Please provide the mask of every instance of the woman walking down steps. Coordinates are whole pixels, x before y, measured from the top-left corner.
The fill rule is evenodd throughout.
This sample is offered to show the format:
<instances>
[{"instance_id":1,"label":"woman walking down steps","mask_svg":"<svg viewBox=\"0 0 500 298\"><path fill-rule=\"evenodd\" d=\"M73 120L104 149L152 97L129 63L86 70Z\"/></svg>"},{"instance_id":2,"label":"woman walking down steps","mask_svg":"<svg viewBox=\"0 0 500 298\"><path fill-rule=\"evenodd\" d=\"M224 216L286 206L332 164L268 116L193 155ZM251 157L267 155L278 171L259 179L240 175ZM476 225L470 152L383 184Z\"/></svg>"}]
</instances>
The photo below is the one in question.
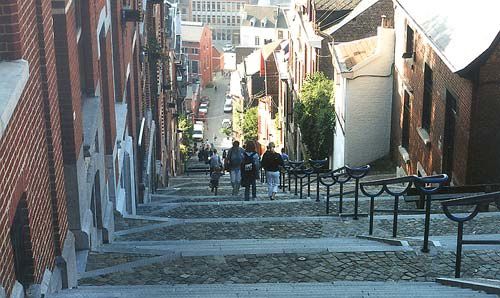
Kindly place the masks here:
<instances>
[{"instance_id":1,"label":"woman walking down steps","mask_svg":"<svg viewBox=\"0 0 500 298\"><path fill-rule=\"evenodd\" d=\"M280 154L275 151L275 144L271 141L268 146L268 150L264 154L262 158L262 166L266 171L266 175L268 186L268 195L270 200L274 200L277 192L278 192L279 178L279 169L284 166L283 160Z\"/></svg>"}]
</instances>

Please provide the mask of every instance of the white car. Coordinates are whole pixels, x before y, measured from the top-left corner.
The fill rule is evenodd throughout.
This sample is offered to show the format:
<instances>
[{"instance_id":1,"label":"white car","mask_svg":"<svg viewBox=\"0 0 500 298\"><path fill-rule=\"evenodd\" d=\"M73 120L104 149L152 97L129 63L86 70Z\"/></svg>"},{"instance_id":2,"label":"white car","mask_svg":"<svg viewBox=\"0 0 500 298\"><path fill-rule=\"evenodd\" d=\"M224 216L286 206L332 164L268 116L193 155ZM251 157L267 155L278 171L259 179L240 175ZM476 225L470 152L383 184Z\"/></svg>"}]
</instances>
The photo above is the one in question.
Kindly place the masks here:
<instances>
[{"instance_id":1,"label":"white car","mask_svg":"<svg viewBox=\"0 0 500 298\"><path fill-rule=\"evenodd\" d=\"M206 114L208 113L208 104L206 103L201 103L199 107L199 113Z\"/></svg>"},{"instance_id":2,"label":"white car","mask_svg":"<svg viewBox=\"0 0 500 298\"><path fill-rule=\"evenodd\" d=\"M197 123L193 125L193 134L192 136L194 141L203 141L203 137L204 125L202 124Z\"/></svg>"},{"instance_id":3,"label":"white car","mask_svg":"<svg viewBox=\"0 0 500 298\"><path fill-rule=\"evenodd\" d=\"M224 113L228 113L232 112L232 103L231 99L226 99L224 106L224 110L223 108Z\"/></svg>"},{"instance_id":4,"label":"white car","mask_svg":"<svg viewBox=\"0 0 500 298\"><path fill-rule=\"evenodd\" d=\"M234 47L231 43L228 43L224 45L222 49L226 52L227 51L231 51L235 48Z\"/></svg>"}]
</instances>

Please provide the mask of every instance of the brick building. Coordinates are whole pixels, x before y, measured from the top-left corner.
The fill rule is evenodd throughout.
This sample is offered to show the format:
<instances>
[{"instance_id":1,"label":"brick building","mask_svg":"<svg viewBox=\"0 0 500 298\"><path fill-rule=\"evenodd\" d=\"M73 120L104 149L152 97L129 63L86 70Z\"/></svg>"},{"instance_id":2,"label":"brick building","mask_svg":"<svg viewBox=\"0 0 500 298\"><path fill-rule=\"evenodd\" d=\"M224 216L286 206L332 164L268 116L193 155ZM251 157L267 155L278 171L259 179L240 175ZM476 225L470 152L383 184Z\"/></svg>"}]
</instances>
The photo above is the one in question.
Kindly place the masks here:
<instances>
[{"instance_id":1,"label":"brick building","mask_svg":"<svg viewBox=\"0 0 500 298\"><path fill-rule=\"evenodd\" d=\"M29 289L33 293L43 291L39 285L43 283L52 288L71 287L76 285L76 270L73 234L68 229L68 224L62 141L61 126L61 118L58 101L59 97L57 83L54 26L52 19L52 1L23 1L10 0L0 2L0 72L2 79L0 86L0 187L0 289L0 297L5 290L5 295L23 296L24 289ZM78 140L72 139L67 142L72 143Z\"/></svg>"},{"instance_id":2,"label":"brick building","mask_svg":"<svg viewBox=\"0 0 500 298\"><path fill-rule=\"evenodd\" d=\"M498 132L500 121L497 115L500 108L500 80L498 70L500 66L500 22L494 9L484 9L492 4L487 1L480 1L470 5L453 1L423 1L395 0L395 28L396 32L394 93L392 123L392 148L393 158L397 161L399 174L412 174L429 175L435 173L448 173L453 184L462 184L498 182L500 177L498 152L500 148L500 136ZM432 6L432 14L427 10Z\"/></svg>"},{"instance_id":3,"label":"brick building","mask_svg":"<svg viewBox=\"0 0 500 298\"><path fill-rule=\"evenodd\" d=\"M190 65L190 74L192 80L200 79L201 86L204 88L208 83L212 82L213 73L212 72L212 41L211 32L209 28L201 23L193 22L182 22L182 43L183 53L187 55Z\"/></svg>"},{"instance_id":4,"label":"brick building","mask_svg":"<svg viewBox=\"0 0 500 298\"><path fill-rule=\"evenodd\" d=\"M222 71L224 68L224 51L223 51L221 46L217 46L218 45L212 45L212 69L214 73Z\"/></svg>"}]
</instances>

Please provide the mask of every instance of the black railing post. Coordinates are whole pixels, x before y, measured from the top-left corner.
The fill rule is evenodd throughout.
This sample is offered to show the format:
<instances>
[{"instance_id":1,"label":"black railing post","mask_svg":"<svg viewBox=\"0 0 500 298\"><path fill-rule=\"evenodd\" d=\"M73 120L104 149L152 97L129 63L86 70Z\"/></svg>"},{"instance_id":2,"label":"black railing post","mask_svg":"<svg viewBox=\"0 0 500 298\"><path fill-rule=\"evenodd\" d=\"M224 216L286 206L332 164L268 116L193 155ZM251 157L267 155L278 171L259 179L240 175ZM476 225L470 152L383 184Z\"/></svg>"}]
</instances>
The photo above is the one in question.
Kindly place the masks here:
<instances>
[{"instance_id":1,"label":"black railing post","mask_svg":"<svg viewBox=\"0 0 500 298\"><path fill-rule=\"evenodd\" d=\"M369 235L373 235L374 216L374 205L375 197L371 196L370 199L370 215L369 222Z\"/></svg>"},{"instance_id":2,"label":"black railing post","mask_svg":"<svg viewBox=\"0 0 500 298\"><path fill-rule=\"evenodd\" d=\"M369 173L370 167L369 165L364 165L366 166L352 168L348 166L345 167L345 170L349 177L355 179L354 201L354 211L352 215L354 220L358 220L359 212L359 195L360 179L364 177Z\"/></svg>"},{"instance_id":3,"label":"black railing post","mask_svg":"<svg viewBox=\"0 0 500 298\"><path fill-rule=\"evenodd\" d=\"M456 257L455 272L455 278L460 278L461 264L462 257L463 233L463 227L464 223L460 220L458 223L457 243Z\"/></svg>"},{"instance_id":4,"label":"black railing post","mask_svg":"<svg viewBox=\"0 0 500 298\"><path fill-rule=\"evenodd\" d=\"M287 172L288 172L288 191L291 192L291 180L290 167Z\"/></svg>"},{"instance_id":5,"label":"black railing post","mask_svg":"<svg viewBox=\"0 0 500 298\"><path fill-rule=\"evenodd\" d=\"M303 197L303 182L302 184L303 180L303 177L300 177L300 197L298 198L302 199Z\"/></svg>"},{"instance_id":6,"label":"black railing post","mask_svg":"<svg viewBox=\"0 0 500 298\"><path fill-rule=\"evenodd\" d=\"M424 237L424 242L421 251L425 253L429 252L429 241L430 227L431 205L431 195L439 190L442 186L442 185L448 181L448 177L445 173L440 175L431 176L423 177L416 177L417 181L415 184L420 193L425 195L425 214ZM438 186L429 186L433 184Z\"/></svg>"},{"instance_id":7,"label":"black railing post","mask_svg":"<svg viewBox=\"0 0 500 298\"><path fill-rule=\"evenodd\" d=\"M329 214L330 200L329 198L330 194L330 187L328 184L326 194L326 214Z\"/></svg>"},{"instance_id":8,"label":"black railing post","mask_svg":"<svg viewBox=\"0 0 500 298\"><path fill-rule=\"evenodd\" d=\"M307 194L308 198L310 198L310 173L308 173L307 176L308 185Z\"/></svg>"},{"instance_id":9,"label":"black railing post","mask_svg":"<svg viewBox=\"0 0 500 298\"><path fill-rule=\"evenodd\" d=\"M354 220L358 220L358 209L359 201L358 203L359 189L359 178L355 178L355 185L354 202L354 214L353 218Z\"/></svg>"},{"instance_id":10,"label":"black railing post","mask_svg":"<svg viewBox=\"0 0 500 298\"><path fill-rule=\"evenodd\" d=\"M297 181L298 179L296 175L294 175L295 177L294 176L295 182L295 193L294 191L295 197L298 193L298 181Z\"/></svg>"},{"instance_id":11,"label":"black railing post","mask_svg":"<svg viewBox=\"0 0 500 298\"><path fill-rule=\"evenodd\" d=\"M339 203L339 214L343 213L342 212L343 206L343 188L344 184L342 182L340 185Z\"/></svg>"},{"instance_id":12,"label":"black railing post","mask_svg":"<svg viewBox=\"0 0 500 298\"><path fill-rule=\"evenodd\" d=\"M423 246L421 251L426 253L429 252L429 244L430 224L431 204L431 195L427 193L426 197L425 206L425 213L424 234L424 241Z\"/></svg>"},{"instance_id":13,"label":"black railing post","mask_svg":"<svg viewBox=\"0 0 500 298\"><path fill-rule=\"evenodd\" d=\"M318 168L316 175L316 180L317 178L316 185L317 183L316 188L316 202L319 202L320 200L320 183L319 179L320 179L319 177L320 173L319 175L319 170Z\"/></svg>"},{"instance_id":14,"label":"black railing post","mask_svg":"<svg viewBox=\"0 0 500 298\"><path fill-rule=\"evenodd\" d=\"M397 235L398 225L398 217L399 201L399 197L397 194L395 197L393 215L393 224L392 237L394 237L394 239Z\"/></svg>"}]
</instances>

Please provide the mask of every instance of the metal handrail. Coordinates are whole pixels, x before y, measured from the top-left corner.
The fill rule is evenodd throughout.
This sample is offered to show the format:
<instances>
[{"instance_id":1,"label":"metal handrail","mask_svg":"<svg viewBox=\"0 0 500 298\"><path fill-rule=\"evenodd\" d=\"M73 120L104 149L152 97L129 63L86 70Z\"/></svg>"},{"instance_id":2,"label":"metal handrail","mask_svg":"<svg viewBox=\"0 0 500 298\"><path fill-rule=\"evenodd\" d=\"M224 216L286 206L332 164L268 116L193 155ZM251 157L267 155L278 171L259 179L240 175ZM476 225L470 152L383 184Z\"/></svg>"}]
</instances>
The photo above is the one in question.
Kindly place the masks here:
<instances>
[{"instance_id":1,"label":"metal handrail","mask_svg":"<svg viewBox=\"0 0 500 298\"><path fill-rule=\"evenodd\" d=\"M471 196L443 201L441 203L443 211L448 218L458 223L457 234L457 243L455 267L455 277L460 278L462 255L462 246L467 244L484 245L500 245L500 240L463 240L463 231L464 223L473 219L479 212L482 204L488 204L500 201L500 191L495 192ZM458 206L472 206L475 205L474 209L471 213L464 217L460 217L453 215L449 209L449 207Z\"/></svg>"},{"instance_id":2,"label":"metal handrail","mask_svg":"<svg viewBox=\"0 0 500 298\"><path fill-rule=\"evenodd\" d=\"M367 175L371 168L370 165L366 165L359 167L351 167L346 165L345 167L345 171L351 178L355 180L354 201L354 211L352 215L354 220L357 220L359 215L358 211L359 207L359 197L360 179L364 178Z\"/></svg>"},{"instance_id":3,"label":"metal handrail","mask_svg":"<svg viewBox=\"0 0 500 298\"><path fill-rule=\"evenodd\" d=\"M392 237L397 237L398 221L398 217L399 213L415 212L415 210L399 210L399 200L400 196L405 195L414 185L418 192L426 197L424 233L424 241L422 249L423 252L429 252L429 241L431 201L431 195L438 191L448 180L448 177L445 173L440 175L436 175L424 177L418 177L413 175L397 178L391 178L365 182L361 183L360 188L363 194L370 197L369 226L369 235L373 234L374 215L375 211L380 212L388 212L393 213L393 224ZM384 192L394 197L394 205L392 210L375 209L375 198L383 194ZM402 190L396 191L390 188L389 185L393 185L396 184L407 184ZM374 193L370 192L365 188L368 186L381 186L381 188Z\"/></svg>"}]
</instances>

